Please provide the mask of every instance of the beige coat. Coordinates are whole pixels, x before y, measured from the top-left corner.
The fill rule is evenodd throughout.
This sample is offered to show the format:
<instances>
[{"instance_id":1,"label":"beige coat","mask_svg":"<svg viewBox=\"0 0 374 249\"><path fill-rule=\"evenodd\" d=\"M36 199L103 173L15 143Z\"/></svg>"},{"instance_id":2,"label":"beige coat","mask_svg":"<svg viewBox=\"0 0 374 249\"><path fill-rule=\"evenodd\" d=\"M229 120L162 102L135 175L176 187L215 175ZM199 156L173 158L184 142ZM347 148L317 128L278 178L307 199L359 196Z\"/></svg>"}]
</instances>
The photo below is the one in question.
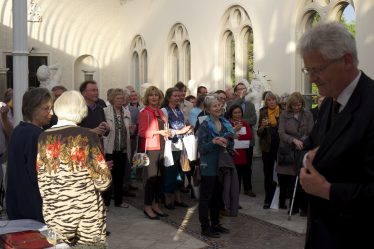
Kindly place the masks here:
<instances>
[{"instance_id":1,"label":"beige coat","mask_svg":"<svg viewBox=\"0 0 374 249\"><path fill-rule=\"evenodd\" d=\"M291 153L295 152L293 141L294 138L304 141L309 135L314 125L313 116L310 111L301 111L297 120L294 116L294 113L287 111L283 111L280 116L279 121L279 126L278 131L280 139L278 154L278 159L280 154L284 148L293 148L293 152L289 152ZM278 174L293 175L297 174L296 162L290 163L292 164L282 165L279 160L277 160L277 164L276 171Z\"/></svg>"},{"instance_id":2,"label":"beige coat","mask_svg":"<svg viewBox=\"0 0 374 249\"><path fill-rule=\"evenodd\" d=\"M109 134L105 137L104 138L104 152L107 154L112 154L114 149L115 131L114 116L113 107L111 106L107 106L109 107L104 108L105 117L108 124L110 128L110 130ZM130 135L130 131L129 126L131 123L131 115L129 111L123 107L122 108L123 112L124 124L126 128L126 152L128 160L131 160L131 152Z\"/></svg>"}]
</instances>

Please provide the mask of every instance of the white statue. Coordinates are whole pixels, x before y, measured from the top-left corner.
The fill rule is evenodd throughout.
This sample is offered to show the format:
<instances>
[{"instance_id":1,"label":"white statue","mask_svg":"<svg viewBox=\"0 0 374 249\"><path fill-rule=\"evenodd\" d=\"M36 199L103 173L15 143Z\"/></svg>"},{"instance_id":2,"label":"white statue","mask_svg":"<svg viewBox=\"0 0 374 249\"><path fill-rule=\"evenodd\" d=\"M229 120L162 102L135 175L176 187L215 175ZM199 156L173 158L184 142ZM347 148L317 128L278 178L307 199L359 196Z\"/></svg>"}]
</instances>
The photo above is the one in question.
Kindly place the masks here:
<instances>
[{"instance_id":1,"label":"white statue","mask_svg":"<svg viewBox=\"0 0 374 249\"><path fill-rule=\"evenodd\" d=\"M260 109L263 105L262 100L262 96L265 91L270 91L271 87L267 79L266 80L266 75L261 72L257 71L259 72L254 72L250 87L249 88L249 93L246 97L246 99L250 100L255 106L257 117L258 119L259 117L259 111ZM261 154L261 148L260 150L259 142L256 142L254 149L254 153L253 151L255 157L259 157ZM259 141L259 137L258 139L257 133L255 133L256 138L256 141ZM253 128L257 130L258 125L258 121L257 124Z\"/></svg>"},{"instance_id":2,"label":"white statue","mask_svg":"<svg viewBox=\"0 0 374 249\"><path fill-rule=\"evenodd\" d=\"M143 83L142 85L141 83L140 90L140 96L143 97L145 92L148 87L153 86L153 84L149 83Z\"/></svg>"},{"instance_id":3,"label":"white statue","mask_svg":"<svg viewBox=\"0 0 374 249\"><path fill-rule=\"evenodd\" d=\"M62 72L61 67L59 64L55 64L50 66L42 65L38 67L36 75L40 83L40 87L43 87L49 89L47 90L51 90L54 86L59 85L62 76ZM52 78L51 76L51 70L55 70L55 71Z\"/></svg>"},{"instance_id":4,"label":"white statue","mask_svg":"<svg viewBox=\"0 0 374 249\"><path fill-rule=\"evenodd\" d=\"M249 93L247 96L251 102L255 105L255 109L258 111L262 106L262 96L265 91L270 91L271 87L266 78L266 75L261 72L255 72L249 88Z\"/></svg>"}]
</instances>

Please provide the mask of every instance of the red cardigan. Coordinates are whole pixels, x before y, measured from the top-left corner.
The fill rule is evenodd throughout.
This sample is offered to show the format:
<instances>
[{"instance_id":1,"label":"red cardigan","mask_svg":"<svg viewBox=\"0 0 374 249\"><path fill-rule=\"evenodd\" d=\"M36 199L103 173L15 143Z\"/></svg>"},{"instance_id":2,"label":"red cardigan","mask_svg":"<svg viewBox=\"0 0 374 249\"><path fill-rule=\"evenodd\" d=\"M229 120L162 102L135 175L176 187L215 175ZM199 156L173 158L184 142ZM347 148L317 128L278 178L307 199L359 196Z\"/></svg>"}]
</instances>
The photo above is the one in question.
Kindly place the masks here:
<instances>
[{"instance_id":1,"label":"red cardigan","mask_svg":"<svg viewBox=\"0 0 374 249\"><path fill-rule=\"evenodd\" d=\"M239 153L234 155L234 161L236 165L242 165L247 163L246 149L237 149L235 150ZM239 135L238 140L251 140L252 138L251 129L249 125L246 121L242 120L239 121L243 124L241 125L246 128L246 134L244 135ZM234 121L230 119L230 122L234 128Z\"/></svg>"},{"instance_id":2,"label":"red cardigan","mask_svg":"<svg viewBox=\"0 0 374 249\"><path fill-rule=\"evenodd\" d=\"M144 151L145 147L145 142L147 139L147 146L146 150L160 150L160 135L158 134L154 135L154 132L160 130L157 119L155 113L157 111L161 118L164 122L165 123L167 122L166 118L163 113L159 108L155 111L149 107L147 105L147 107L140 111L139 115L138 124L138 134L141 139L140 147L140 151ZM163 129L163 127L160 128Z\"/></svg>"}]
</instances>

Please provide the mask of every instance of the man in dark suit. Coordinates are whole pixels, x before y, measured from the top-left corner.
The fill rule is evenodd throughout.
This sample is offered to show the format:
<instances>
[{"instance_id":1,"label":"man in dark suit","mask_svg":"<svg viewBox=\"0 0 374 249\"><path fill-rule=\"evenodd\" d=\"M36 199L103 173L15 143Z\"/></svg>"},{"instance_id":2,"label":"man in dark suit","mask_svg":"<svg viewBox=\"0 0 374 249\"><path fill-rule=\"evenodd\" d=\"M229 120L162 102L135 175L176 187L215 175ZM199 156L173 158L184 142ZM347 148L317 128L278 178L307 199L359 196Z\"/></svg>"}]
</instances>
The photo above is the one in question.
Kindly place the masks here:
<instances>
[{"instance_id":1,"label":"man in dark suit","mask_svg":"<svg viewBox=\"0 0 374 249\"><path fill-rule=\"evenodd\" d=\"M310 136L308 151L303 160L303 166L300 172L300 182L302 187L310 196L306 242L305 248L327 249L348 248L373 248L371 228L374 224L374 81L358 69L358 62L355 41L353 37L344 27L337 23L328 23L319 25L306 32L299 41L298 50L304 61L303 71L309 78L310 82L315 82L318 87L320 94L326 96L318 115L318 120Z\"/></svg>"}]
</instances>

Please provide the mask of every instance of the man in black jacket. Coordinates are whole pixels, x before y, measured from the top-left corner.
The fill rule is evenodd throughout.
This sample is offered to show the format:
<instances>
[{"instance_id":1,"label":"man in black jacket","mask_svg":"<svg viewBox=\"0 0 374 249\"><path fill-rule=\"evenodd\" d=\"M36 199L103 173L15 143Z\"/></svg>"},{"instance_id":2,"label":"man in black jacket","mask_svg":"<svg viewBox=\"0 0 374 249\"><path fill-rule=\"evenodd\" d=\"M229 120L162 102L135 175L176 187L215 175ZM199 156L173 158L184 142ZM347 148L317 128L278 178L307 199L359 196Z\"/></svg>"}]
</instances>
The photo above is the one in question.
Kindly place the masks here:
<instances>
[{"instance_id":1,"label":"man in black jacket","mask_svg":"<svg viewBox=\"0 0 374 249\"><path fill-rule=\"evenodd\" d=\"M374 104L374 82L358 69L358 61L355 41L353 36L341 25L337 23L327 23L315 27L305 33L299 42L298 49L304 61L303 71L310 81L316 83L320 94L326 96L318 115L318 120L310 136L309 149L303 159L303 166L300 172L300 182L302 187L310 196L306 242L306 248L326 249L349 248L370 248L372 244L372 227L374 223L374 116L373 108Z\"/></svg>"}]
</instances>

